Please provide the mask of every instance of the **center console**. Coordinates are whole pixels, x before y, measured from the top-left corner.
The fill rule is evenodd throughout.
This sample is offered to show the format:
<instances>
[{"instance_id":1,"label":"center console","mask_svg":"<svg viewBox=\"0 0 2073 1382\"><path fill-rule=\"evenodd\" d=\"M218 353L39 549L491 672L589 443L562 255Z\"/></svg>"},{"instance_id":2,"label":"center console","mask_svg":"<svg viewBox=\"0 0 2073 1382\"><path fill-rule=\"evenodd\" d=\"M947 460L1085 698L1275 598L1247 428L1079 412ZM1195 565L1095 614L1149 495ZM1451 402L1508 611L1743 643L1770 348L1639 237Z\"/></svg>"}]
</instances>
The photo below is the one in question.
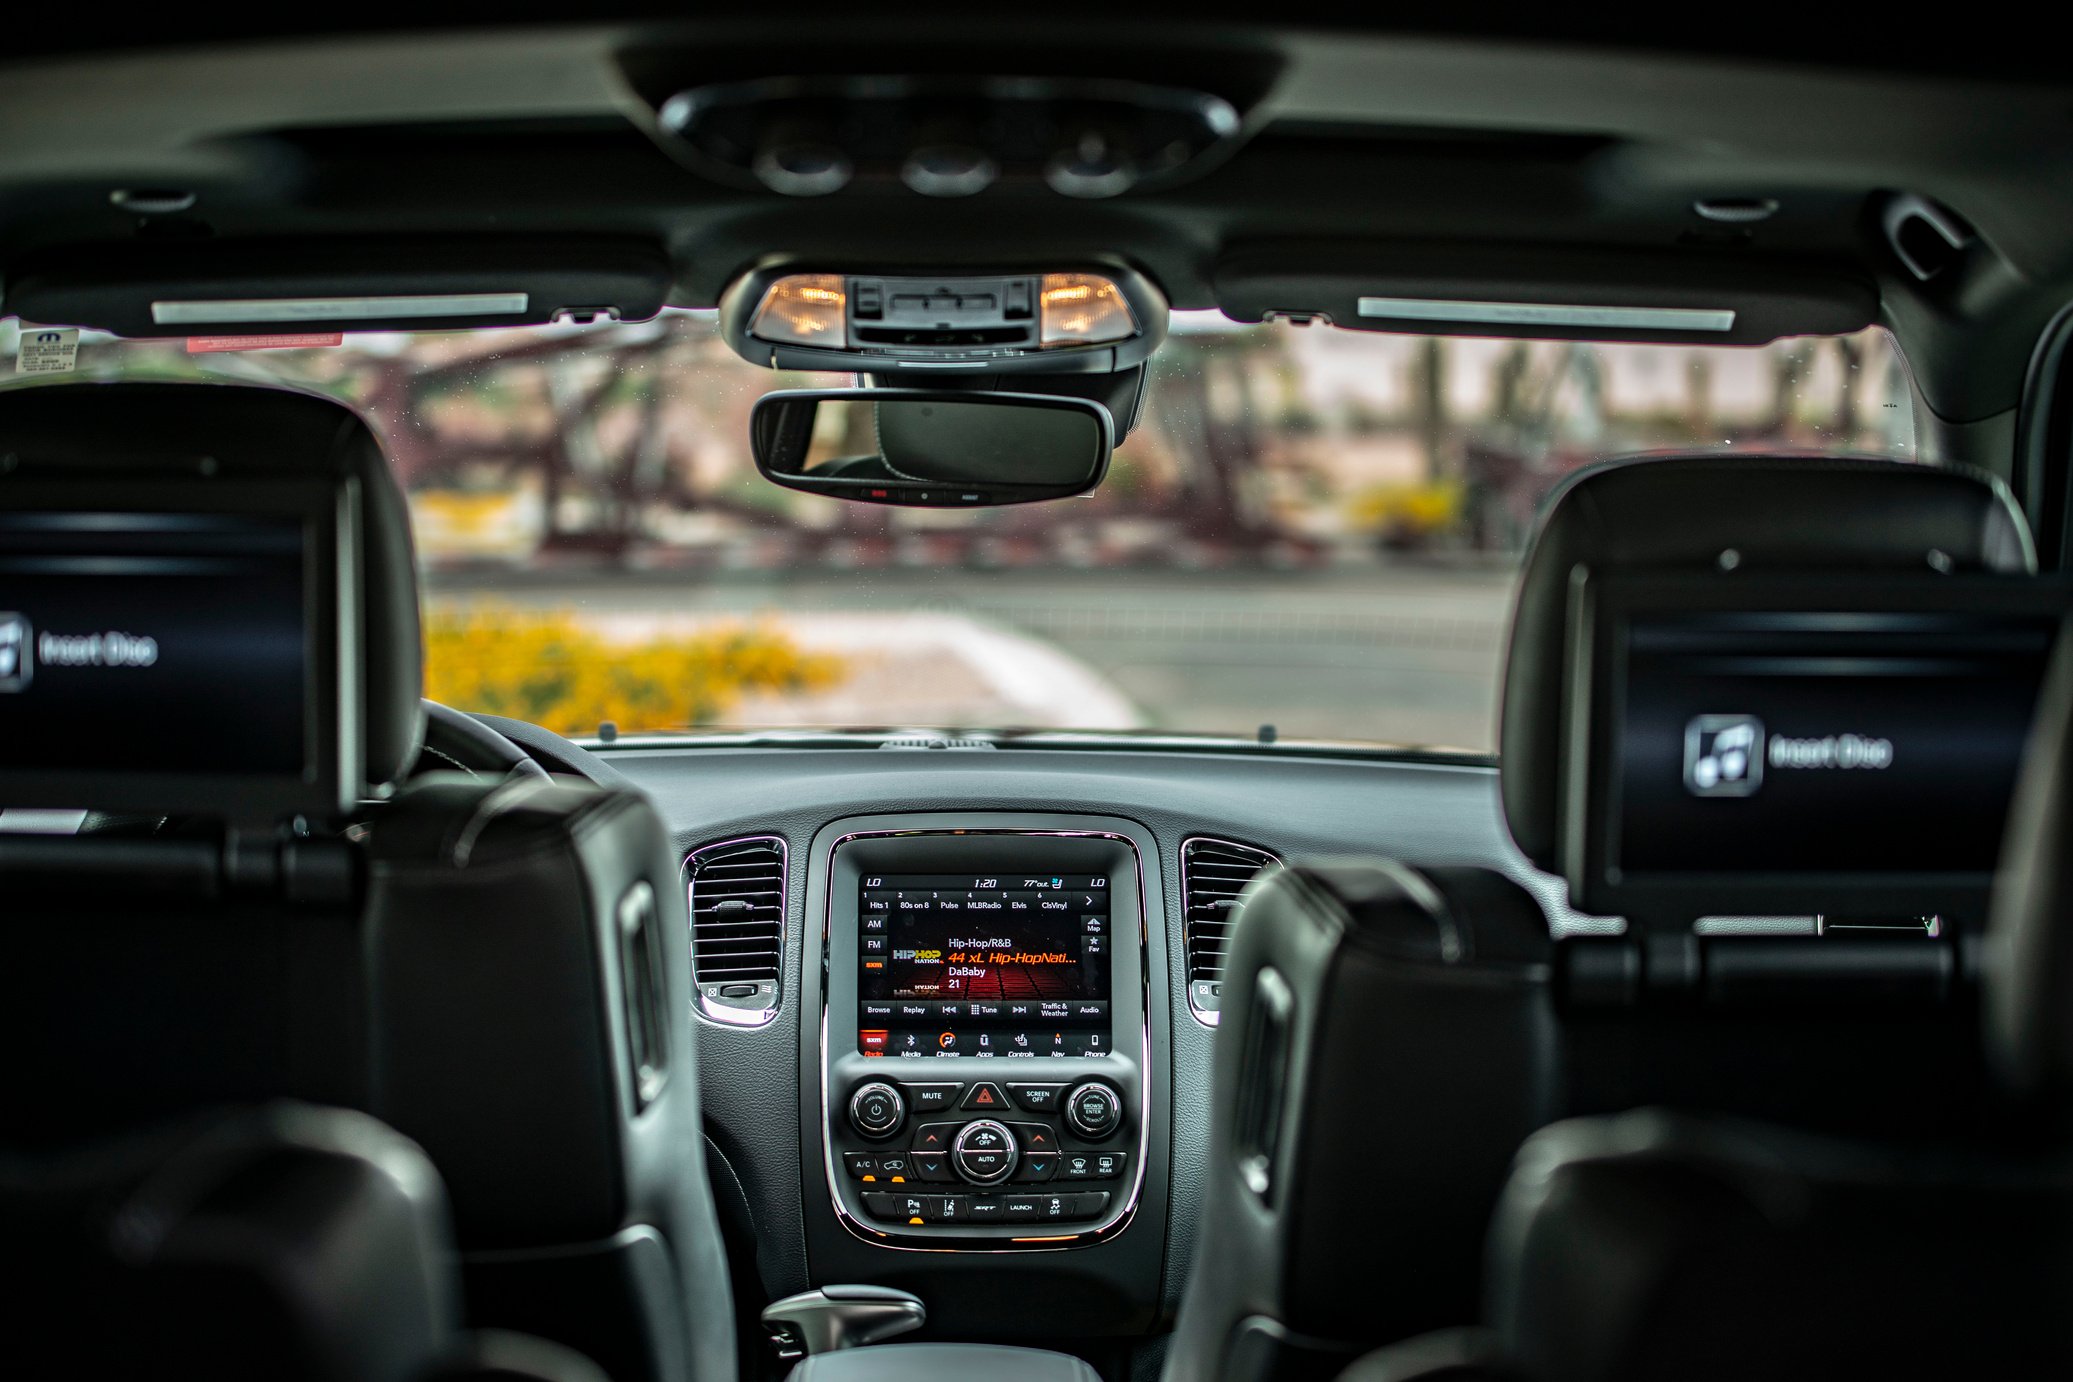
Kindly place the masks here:
<instances>
[{"instance_id":1,"label":"center console","mask_svg":"<svg viewBox=\"0 0 2073 1382\"><path fill-rule=\"evenodd\" d=\"M1001 827L851 830L827 848L818 1132L827 1189L838 1219L851 1234L884 1245L1005 1252L1090 1246L1123 1231L1137 1209L1146 1174L1151 1049L1143 867L1137 842L1124 830Z\"/></svg>"}]
</instances>

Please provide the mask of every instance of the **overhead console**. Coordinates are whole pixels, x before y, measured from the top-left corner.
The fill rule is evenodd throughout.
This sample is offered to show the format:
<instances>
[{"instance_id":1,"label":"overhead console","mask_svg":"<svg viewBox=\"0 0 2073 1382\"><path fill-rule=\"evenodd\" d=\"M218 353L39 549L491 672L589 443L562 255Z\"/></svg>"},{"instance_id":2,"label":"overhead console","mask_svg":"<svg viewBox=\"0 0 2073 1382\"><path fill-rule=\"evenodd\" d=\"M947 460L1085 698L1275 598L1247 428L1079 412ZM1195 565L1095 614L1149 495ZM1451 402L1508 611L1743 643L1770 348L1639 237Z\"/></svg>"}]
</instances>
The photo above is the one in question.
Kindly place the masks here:
<instances>
[{"instance_id":1,"label":"overhead console","mask_svg":"<svg viewBox=\"0 0 2073 1382\"><path fill-rule=\"evenodd\" d=\"M1142 870L1138 844L1113 821L1073 829L1055 817L1052 824L846 830L828 846L820 1067L807 1110L831 1207L845 1230L872 1243L995 1250L1082 1247L1123 1231L1136 1210L1146 1171L1151 1053Z\"/></svg>"},{"instance_id":2,"label":"overhead console","mask_svg":"<svg viewBox=\"0 0 2073 1382\"><path fill-rule=\"evenodd\" d=\"M981 76L962 71L954 75L797 76L695 85L662 100L655 123L664 148L700 174L726 184L798 197L826 196L850 186L949 199L973 196L993 187L1099 200L1134 191L1161 191L1198 176L1230 153L1243 134L1241 113L1230 101L1206 91L1131 81ZM909 49L896 60L907 71L921 54Z\"/></svg>"},{"instance_id":3,"label":"overhead console","mask_svg":"<svg viewBox=\"0 0 2073 1382\"><path fill-rule=\"evenodd\" d=\"M766 266L746 273L730 285L720 301L720 330L729 345L751 363L779 369L853 371L884 375L922 371L952 374L1108 374L1140 365L1167 335L1168 303L1144 275L1116 265L1098 269L1059 267L995 273L849 273Z\"/></svg>"}]
</instances>

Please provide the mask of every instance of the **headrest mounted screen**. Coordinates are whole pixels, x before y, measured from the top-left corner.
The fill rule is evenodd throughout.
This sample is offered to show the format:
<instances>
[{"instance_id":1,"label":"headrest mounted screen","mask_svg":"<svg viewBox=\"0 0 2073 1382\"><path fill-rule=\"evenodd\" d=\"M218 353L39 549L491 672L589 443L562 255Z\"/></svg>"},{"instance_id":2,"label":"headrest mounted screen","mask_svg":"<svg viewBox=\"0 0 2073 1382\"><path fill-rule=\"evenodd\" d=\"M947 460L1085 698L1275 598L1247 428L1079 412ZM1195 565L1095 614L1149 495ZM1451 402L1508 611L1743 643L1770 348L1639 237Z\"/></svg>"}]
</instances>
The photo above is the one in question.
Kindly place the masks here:
<instances>
[{"instance_id":1,"label":"headrest mounted screen","mask_svg":"<svg viewBox=\"0 0 2073 1382\"><path fill-rule=\"evenodd\" d=\"M1570 719L1563 753L1566 799L1562 868L1578 906L1676 925L1702 914L1735 911L1917 915L1932 911L1977 920L1983 906L2054 635L2069 598L2065 583L1998 576L1638 574L1585 574L1573 587Z\"/></svg>"},{"instance_id":2,"label":"headrest mounted screen","mask_svg":"<svg viewBox=\"0 0 2073 1382\"><path fill-rule=\"evenodd\" d=\"M349 809L363 788L355 585L340 565L357 547L358 483L328 478L213 477L121 484L54 481L45 475L0 486L0 805L149 811L259 821L293 814L330 815Z\"/></svg>"}]
</instances>

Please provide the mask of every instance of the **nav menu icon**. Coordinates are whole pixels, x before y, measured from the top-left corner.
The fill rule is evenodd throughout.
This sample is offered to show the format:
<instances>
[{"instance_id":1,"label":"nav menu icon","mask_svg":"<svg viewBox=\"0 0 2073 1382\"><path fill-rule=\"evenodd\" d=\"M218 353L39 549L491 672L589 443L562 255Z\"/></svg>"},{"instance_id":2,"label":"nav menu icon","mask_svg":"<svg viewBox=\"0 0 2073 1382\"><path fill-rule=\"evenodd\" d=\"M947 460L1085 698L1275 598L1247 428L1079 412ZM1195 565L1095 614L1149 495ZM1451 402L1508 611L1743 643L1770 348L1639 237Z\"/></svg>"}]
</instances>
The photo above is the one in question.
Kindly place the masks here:
<instances>
[{"instance_id":1,"label":"nav menu icon","mask_svg":"<svg viewBox=\"0 0 2073 1382\"><path fill-rule=\"evenodd\" d=\"M18 692L27 688L33 676L33 649L30 623L25 615L9 612L0 614L0 693Z\"/></svg>"},{"instance_id":2,"label":"nav menu icon","mask_svg":"<svg viewBox=\"0 0 2073 1382\"><path fill-rule=\"evenodd\" d=\"M1759 789L1763 776L1765 730L1760 719L1746 715L1701 715L1689 721L1684 731L1683 783L1692 795L1702 797L1747 797Z\"/></svg>"}]
</instances>

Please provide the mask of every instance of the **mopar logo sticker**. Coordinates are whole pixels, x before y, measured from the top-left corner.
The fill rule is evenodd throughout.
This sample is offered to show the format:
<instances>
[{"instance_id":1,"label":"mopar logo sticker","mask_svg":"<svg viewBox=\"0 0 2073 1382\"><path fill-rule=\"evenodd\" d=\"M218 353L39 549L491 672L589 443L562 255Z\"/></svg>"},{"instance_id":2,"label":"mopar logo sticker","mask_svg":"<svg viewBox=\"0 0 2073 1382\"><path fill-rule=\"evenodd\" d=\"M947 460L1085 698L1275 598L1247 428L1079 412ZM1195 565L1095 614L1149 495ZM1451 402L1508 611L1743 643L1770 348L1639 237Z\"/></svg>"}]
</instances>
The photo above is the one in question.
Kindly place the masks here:
<instances>
[{"instance_id":1,"label":"mopar logo sticker","mask_svg":"<svg viewBox=\"0 0 2073 1382\"><path fill-rule=\"evenodd\" d=\"M19 337L16 370L20 374L52 374L73 372L76 364L79 332L77 328L24 330Z\"/></svg>"},{"instance_id":2,"label":"mopar logo sticker","mask_svg":"<svg viewBox=\"0 0 2073 1382\"><path fill-rule=\"evenodd\" d=\"M1688 722L1684 738L1684 781L1688 792L1701 797L1746 797L1756 792L1763 780L1765 733L1761 720L1749 715L1701 715Z\"/></svg>"},{"instance_id":3,"label":"mopar logo sticker","mask_svg":"<svg viewBox=\"0 0 2073 1382\"><path fill-rule=\"evenodd\" d=\"M0 693L19 692L27 687L33 675L33 657L31 629L27 617L18 613L0 613Z\"/></svg>"}]
</instances>

